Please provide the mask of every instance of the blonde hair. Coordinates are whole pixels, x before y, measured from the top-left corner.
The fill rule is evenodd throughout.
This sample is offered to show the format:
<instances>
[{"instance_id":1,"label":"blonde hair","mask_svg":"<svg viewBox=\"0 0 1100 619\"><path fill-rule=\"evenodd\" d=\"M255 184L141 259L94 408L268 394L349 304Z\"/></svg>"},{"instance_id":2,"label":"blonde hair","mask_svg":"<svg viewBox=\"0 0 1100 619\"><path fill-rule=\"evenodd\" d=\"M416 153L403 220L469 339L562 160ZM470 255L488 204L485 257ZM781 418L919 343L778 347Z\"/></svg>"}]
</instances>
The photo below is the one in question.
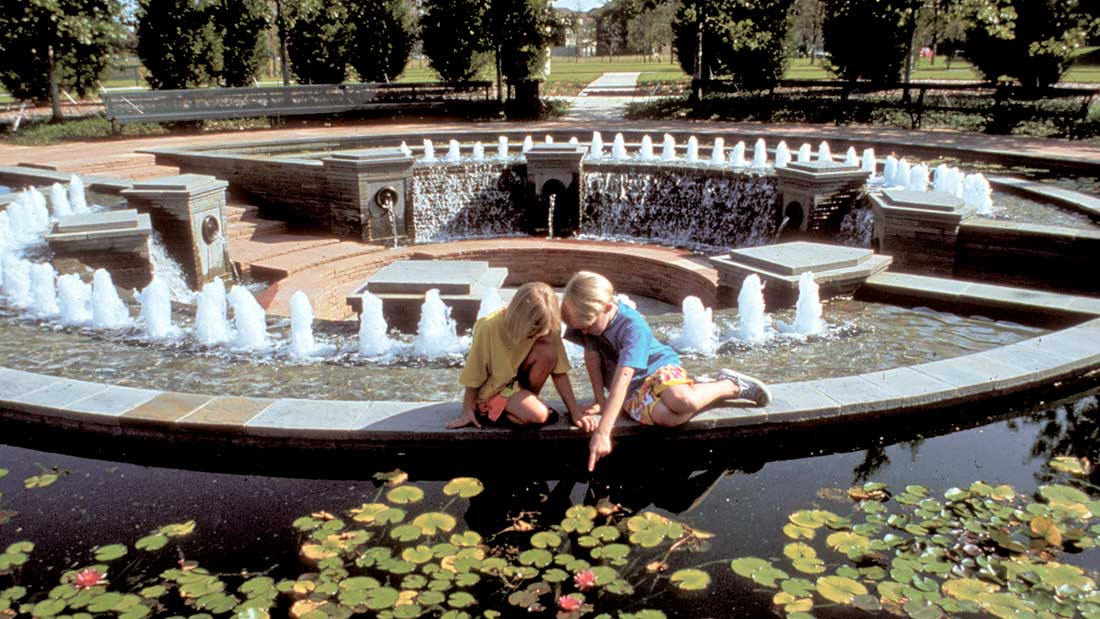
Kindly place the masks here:
<instances>
[{"instance_id":1,"label":"blonde hair","mask_svg":"<svg viewBox=\"0 0 1100 619\"><path fill-rule=\"evenodd\" d=\"M505 332L510 340L517 342L530 338L536 338L560 332L560 311L555 293L547 284L540 282L529 282L518 289L505 310Z\"/></svg>"},{"instance_id":2,"label":"blonde hair","mask_svg":"<svg viewBox=\"0 0 1100 619\"><path fill-rule=\"evenodd\" d=\"M615 294L614 288L609 280L600 274L588 271L580 271L575 273L566 285L563 297L563 310L568 313L571 325L582 327L592 324L608 303L614 302Z\"/></svg>"}]
</instances>

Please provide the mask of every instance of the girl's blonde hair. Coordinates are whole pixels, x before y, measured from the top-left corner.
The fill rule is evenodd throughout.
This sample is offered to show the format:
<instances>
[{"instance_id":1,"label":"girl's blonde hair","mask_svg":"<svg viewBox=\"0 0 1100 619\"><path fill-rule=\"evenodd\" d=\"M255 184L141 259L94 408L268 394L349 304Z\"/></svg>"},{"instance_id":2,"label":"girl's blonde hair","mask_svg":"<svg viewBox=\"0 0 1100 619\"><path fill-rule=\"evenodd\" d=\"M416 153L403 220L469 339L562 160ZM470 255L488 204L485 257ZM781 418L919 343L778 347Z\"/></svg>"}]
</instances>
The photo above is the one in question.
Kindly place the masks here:
<instances>
[{"instance_id":1,"label":"girl's blonde hair","mask_svg":"<svg viewBox=\"0 0 1100 619\"><path fill-rule=\"evenodd\" d=\"M560 333L560 311L557 298L554 292L547 284L540 282L530 282L521 286L515 293L505 311L505 332L511 341L520 341L530 338L542 337L552 333Z\"/></svg>"},{"instance_id":2,"label":"girl's blonde hair","mask_svg":"<svg viewBox=\"0 0 1100 619\"><path fill-rule=\"evenodd\" d=\"M575 273L566 285L563 297L563 307L568 314L571 322L575 322L577 326L583 327L591 324L595 321L599 313L603 311L607 304L612 302L615 297L614 287L608 279L597 273L586 271L580 271Z\"/></svg>"}]
</instances>

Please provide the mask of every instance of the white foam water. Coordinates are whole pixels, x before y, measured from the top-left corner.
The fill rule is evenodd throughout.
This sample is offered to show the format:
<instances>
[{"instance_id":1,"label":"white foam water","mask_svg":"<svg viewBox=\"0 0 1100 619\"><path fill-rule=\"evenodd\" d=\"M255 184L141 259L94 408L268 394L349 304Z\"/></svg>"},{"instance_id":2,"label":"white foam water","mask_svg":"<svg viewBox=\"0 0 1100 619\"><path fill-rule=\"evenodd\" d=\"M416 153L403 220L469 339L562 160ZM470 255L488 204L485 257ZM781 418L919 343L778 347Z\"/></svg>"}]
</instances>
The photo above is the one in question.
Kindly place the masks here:
<instances>
[{"instance_id":1,"label":"white foam water","mask_svg":"<svg viewBox=\"0 0 1100 619\"><path fill-rule=\"evenodd\" d=\"M794 333L801 335L819 335L825 331L825 324L822 319L823 311L819 296L819 286L816 282L812 272L805 272L800 275L799 282L799 294L796 306L796 316L792 328Z\"/></svg>"},{"instance_id":2,"label":"white foam water","mask_svg":"<svg viewBox=\"0 0 1100 619\"><path fill-rule=\"evenodd\" d=\"M682 309L683 317L681 329L669 337L669 342L678 352L693 352L705 355L712 355L717 351L719 344L718 329L713 320L712 308L706 308L697 296L687 296L682 303Z\"/></svg>"},{"instance_id":3,"label":"white foam water","mask_svg":"<svg viewBox=\"0 0 1100 619\"><path fill-rule=\"evenodd\" d=\"M711 158L710 162L713 164L718 165L724 164L726 160L726 156L724 142L724 138L720 137L716 137L714 140L711 153Z\"/></svg>"},{"instance_id":4,"label":"white foam water","mask_svg":"<svg viewBox=\"0 0 1100 619\"><path fill-rule=\"evenodd\" d=\"M638 158L643 161L651 161L655 159L652 140L648 134L642 136L639 151Z\"/></svg>"},{"instance_id":5,"label":"white foam water","mask_svg":"<svg viewBox=\"0 0 1100 619\"><path fill-rule=\"evenodd\" d=\"M501 160L506 160L508 157L509 141L506 136L498 136L497 153L497 158Z\"/></svg>"},{"instance_id":6,"label":"white foam water","mask_svg":"<svg viewBox=\"0 0 1100 619\"><path fill-rule=\"evenodd\" d=\"M233 311L233 320L236 332L232 345L236 348L254 350L263 350L270 347L270 342L267 334L266 315L263 309L249 290L240 285L236 285L231 288L227 297Z\"/></svg>"},{"instance_id":7,"label":"white foam water","mask_svg":"<svg viewBox=\"0 0 1100 619\"><path fill-rule=\"evenodd\" d=\"M313 334L313 326L314 315L311 304L305 293L299 290L293 294L290 302L291 316L291 340L290 344L291 354L296 357L308 357L316 355L319 350Z\"/></svg>"},{"instance_id":8,"label":"white foam water","mask_svg":"<svg viewBox=\"0 0 1100 619\"><path fill-rule=\"evenodd\" d=\"M121 299L108 271L104 269L96 269L93 275L92 294L92 327L99 329L120 329L129 326L131 319L128 309Z\"/></svg>"},{"instance_id":9,"label":"white foam water","mask_svg":"<svg viewBox=\"0 0 1100 619\"><path fill-rule=\"evenodd\" d=\"M752 167L758 169L766 168L767 162L767 150L765 140L762 138L758 138L754 145Z\"/></svg>"},{"instance_id":10,"label":"white foam water","mask_svg":"<svg viewBox=\"0 0 1100 619\"><path fill-rule=\"evenodd\" d=\"M803 143L800 147L797 153L797 161L800 163L810 162L812 158L812 149L811 145L807 143Z\"/></svg>"},{"instance_id":11,"label":"white foam water","mask_svg":"<svg viewBox=\"0 0 1100 619\"><path fill-rule=\"evenodd\" d=\"M480 302L476 319L480 319L504 307L504 303L498 289L494 288L490 288L485 293Z\"/></svg>"},{"instance_id":12,"label":"white foam water","mask_svg":"<svg viewBox=\"0 0 1100 619\"><path fill-rule=\"evenodd\" d=\"M430 139L423 139L423 152L421 157L421 161L426 162L435 162L434 145Z\"/></svg>"},{"instance_id":13,"label":"white foam water","mask_svg":"<svg viewBox=\"0 0 1100 619\"><path fill-rule=\"evenodd\" d=\"M75 273L60 275L57 281L58 293L58 301L62 324L66 326L84 326L90 323L92 319L92 309L91 305L92 293L92 286L86 283Z\"/></svg>"},{"instance_id":14,"label":"white foam water","mask_svg":"<svg viewBox=\"0 0 1100 619\"><path fill-rule=\"evenodd\" d=\"M462 343L456 332L456 322L451 317L451 309L442 301L439 290L433 288L426 293L424 302L421 308L421 315L418 325L418 331L413 343L413 352L416 356L431 359L459 352L463 349Z\"/></svg>"},{"instance_id":15,"label":"white foam water","mask_svg":"<svg viewBox=\"0 0 1100 619\"><path fill-rule=\"evenodd\" d=\"M216 279L204 285L198 296L197 308L194 323L194 334L197 341L201 344L209 346L220 345L230 340L227 312L227 299L225 285L221 279Z\"/></svg>"},{"instance_id":16,"label":"white foam water","mask_svg":"<svg viewBox=\"0 0 1100 619\"><path fill-rule=\"evenodd\" d=\"M831 152L831 150L827 142L821 141L818 147L817 156L817 160L821 162L832 162L833 158Z\"/></svg>"},{"instance_id":17,"label":"white foam water","mask_svg":"<svg viewBox=\"0 0 1100 619\"><path fill-rule=\"evenodd\" d=\"M30 270L31 262L10 254L2 257L3 273L3 290L4 296L9 305L21 309L30 308L33 302L31 287Z\"/></svg>"},{"instance_id":18,"label":"white foam water","mask_svg":"<svg viewBox=\"0 0 1100 619\"><path fill-rule=\"evenodd\" d=\"M623 161L629 159L629 156L626 149L624 137L622 133L617 133L613 139L612 148L612 159L618 161Z\"/></svg>"},{"instance_id":19,"label":"white foam water","mask_svg":"<svg viewBox=\"0 0 1100 619\"><path fill-rule=\"evenodd\" d=\"M74 174L70 176L69 189L69 202L74 214L81 214L90 212L86 199L84 182L80 176Z\"/></svg>"},{"instance_id":20,"label":"white foam water","mask_svg":"<svg viewBox=\"0 0 1100 619\"><path fill-rule=\"evenodd\" d=\"M774 168L786 168L791 160L791 154L789 148L785 142L786 141L780 141L776 148Z\"/></svg>"},{"instance_id":21,"label":"white foam water","mask_svg":"<svg viewBox=\"0 0 1100 619\"><path fill-rule=\"evenodd\" d=\"M675 138L671 135L666 133L663 137L662 152L662 160L667 161L672 161L677 158L676 149L676 143Z\"/></svg>"},{"instance_id":22,"label":"white foam water","mask_svg":"<svg viewBox=\"0 0 1100 619\"><path fill-rule=\"evenodd\" d=\"M172 296L169 287L162 281L155 277L137 296L141 308L140 313L145 334L149 339L165 339L177 337L181 334L181 330L172 322Z\"/></svg>"},{"instance_id":23,"label":"white foam water","mask_svg":"<svg viewBox=\"0 0 1100 619\"><path fill-rule=\"evenodd\" d=\"M764 343L767 339L767 319L765 313L765 302L763 294L763 284L757 274L751 274L744 279L738 298L738 307L739 323L737 333L738 338L750 344L757 344Z\"/></svg>"},{"instance_id":24,"label":"white foam water","mask_svg":"<svg viewBox=\"0 0 1100 619\"><path fill-rule=\"evenodd\" d=\"M598 160L603 159L604 155L603 148L604 150L604 145L600 131L594 131L590 143L589 151L587 157L591 159Z\"/></svg>"},{"instance_id":25,"label":"white foam water","mask_svg":"<svg viewBox=\"0 0 1100 619\"><path fill-rule=\"evenodd\" d=\"M32 302L31 307L35 315L42 318L52 318L60 315L60 308L58 304L56 282L57 274L51 263L33 263L30 268L31 290Z\"/></svg>"},{"instance_id":26,"label":"white foam water","mask_svg":"<svg viewBox=\"0 0 1100 619\"><path fill-rule=\"evenodd\" d=\"M735 167L745 167L747 163L745 156L746 146L743 141L739 141L734 146L730 153L729 164Z\"/></svg>"},{"instance_id":27,"label":"white foam water","mask_svg":"<svg viewBox=\"0 0 1100 619\"><path fill-rule=\"evenodd\" d=\"M380 298L366 291L362 297L362 310L360 315L359 338L359 355L365 357L379 357L388 353L394 346L395 342L387 335L388 327L383 312L383 304Z\"/></svg>"},{"instance_id":28,"label":"white foam water","mask_svg":"<svg viewBox=\"0 0 1100 619\"><path fill-rule=\"evenodd\" d=\"M59 183L53 183L50 189L50 204L55 219L72 215L73 211L68 196L64 187Z\"/></svg>"}]
</instances>

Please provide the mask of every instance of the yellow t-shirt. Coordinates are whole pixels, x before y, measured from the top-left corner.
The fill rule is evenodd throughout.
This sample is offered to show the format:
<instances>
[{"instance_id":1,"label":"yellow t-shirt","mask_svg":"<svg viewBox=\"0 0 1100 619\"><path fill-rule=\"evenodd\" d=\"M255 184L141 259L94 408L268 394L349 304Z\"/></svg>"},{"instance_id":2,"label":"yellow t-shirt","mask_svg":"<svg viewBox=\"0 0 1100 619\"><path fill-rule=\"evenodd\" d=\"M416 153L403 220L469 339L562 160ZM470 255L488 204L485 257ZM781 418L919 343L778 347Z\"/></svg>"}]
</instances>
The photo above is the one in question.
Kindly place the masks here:
<instances>
[{"instance_id":1,"label":"yellow t-shirt","mask_svg":"<svg viewBox=\"0 0 1100 619\"><path fill-rule=\"evenodd\" d=\"M478 388L477 401L486 401L513 381L535 342L535 338L529 338L516 343L510 342L505 333L505 310L501 309L478 320L474 327L472 344L458 382L467 387ZM560 335L555 333L551 337L557 352L557 360L552 374L568 373L569 363Z\"/></svg>"}]
</instances>

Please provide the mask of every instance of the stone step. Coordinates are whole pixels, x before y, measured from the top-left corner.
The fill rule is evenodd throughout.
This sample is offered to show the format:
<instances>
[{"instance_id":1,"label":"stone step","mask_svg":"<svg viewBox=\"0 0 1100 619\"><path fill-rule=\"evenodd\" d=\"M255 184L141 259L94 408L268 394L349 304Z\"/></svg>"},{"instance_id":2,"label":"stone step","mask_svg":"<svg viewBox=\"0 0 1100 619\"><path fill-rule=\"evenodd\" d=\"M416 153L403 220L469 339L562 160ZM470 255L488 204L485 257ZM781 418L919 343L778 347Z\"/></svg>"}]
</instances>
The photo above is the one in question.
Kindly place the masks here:
<instances>
[{"instance_id":1,"label":"stone step","mask_svg":"<svg viewBox=\"0 0 1100 619\"><path fill-rule=\"evenodd\" d=\"M251 221L240 221L229 224L227 237L231 240L242 239L247 239L257 236L266 236L268 235L287 232L288 226L286 222L274 220L259 219Z\"/></svg>"},{"instance_id":2,"label":"stone step","mask_svg":"<svg viewBox=\"0 0 1100 619\"><path fill-rule=\"evenodd\" d=\"M317 270L319 277L326 279L334 275L336 271L333 262L339 266L342 261L382 251L383 246L349 241L344 241L335 244L310 247L296 251L252 262L250 267L253 277L268 280L280 280L299 272L307 270Z\"/></svg>"},{"instance_id":3,"label":"stone step","mask_svg":"<svg viewBox=\"0 0 1100 619\"><path fill-rule=\"evenodd\" d=\"M229 250L231 258L237 265L241 273L250 273L252 264L279 256L318 247L337 244L341 240L335 237L321 237L310 235L283 233L276 233L243 239L231 240Z\"/></svg>"}]
</instances>

